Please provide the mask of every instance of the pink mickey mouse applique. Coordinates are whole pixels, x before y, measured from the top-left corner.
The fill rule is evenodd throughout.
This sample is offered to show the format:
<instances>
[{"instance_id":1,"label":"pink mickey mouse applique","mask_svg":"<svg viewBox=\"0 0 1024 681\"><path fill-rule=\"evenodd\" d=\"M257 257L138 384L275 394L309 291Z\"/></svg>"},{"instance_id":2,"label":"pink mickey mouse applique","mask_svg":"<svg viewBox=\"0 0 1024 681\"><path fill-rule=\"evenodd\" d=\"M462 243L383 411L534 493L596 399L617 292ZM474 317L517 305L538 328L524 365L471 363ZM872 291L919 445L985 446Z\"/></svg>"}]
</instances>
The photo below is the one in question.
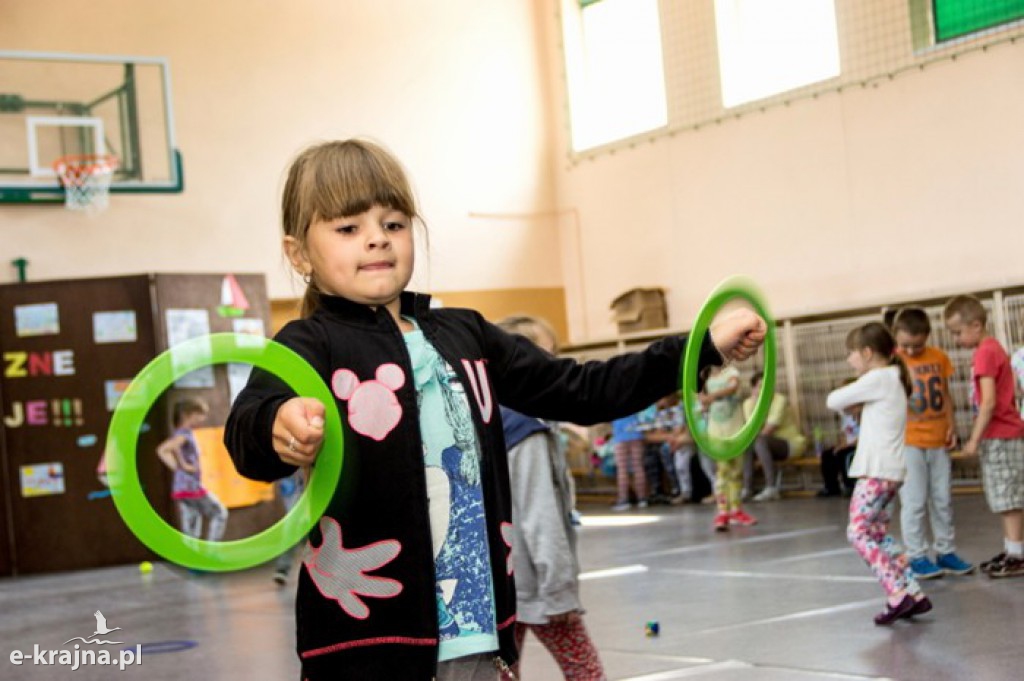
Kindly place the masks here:
<instances>
[{"instance_id":1,"label":"pink mickey mouse applique","mask_svg":"<svg viewBox=\"0 0 1024 681\"><path fill-rule=\"evenodd\" d=\"M403 411L394 392L405 384L405 375L397 364L389 363L378 366L374 379L361 382L353 371L346 369L337 369L332 376L332 389L335 396L342 400L348 400L348 421L354 431L381 442L397 425L401 419Z\"/></svg>"}]
</instances>

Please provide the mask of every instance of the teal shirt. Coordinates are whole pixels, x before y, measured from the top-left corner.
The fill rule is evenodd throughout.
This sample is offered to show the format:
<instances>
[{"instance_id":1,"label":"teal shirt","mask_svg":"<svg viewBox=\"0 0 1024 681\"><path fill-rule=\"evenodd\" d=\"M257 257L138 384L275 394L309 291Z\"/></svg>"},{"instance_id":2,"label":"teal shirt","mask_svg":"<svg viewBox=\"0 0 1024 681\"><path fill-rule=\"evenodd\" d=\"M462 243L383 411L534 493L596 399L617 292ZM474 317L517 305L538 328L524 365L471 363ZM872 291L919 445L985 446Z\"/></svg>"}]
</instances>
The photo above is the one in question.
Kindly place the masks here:
<instances>
[{"instance_id":1,"label":"teal shirt","mask_svg":"<svg viewBox=\"0 0 1024 681\"><path fill-rule=\"evenodd\" d=\"M434 549L439 631L439 661L498 650L496 615L481 478L481 453L465 389L454 372L419 330L403 334L412 362L418 406L429 502L430 522Z\"/></svg>"}]
</instances>

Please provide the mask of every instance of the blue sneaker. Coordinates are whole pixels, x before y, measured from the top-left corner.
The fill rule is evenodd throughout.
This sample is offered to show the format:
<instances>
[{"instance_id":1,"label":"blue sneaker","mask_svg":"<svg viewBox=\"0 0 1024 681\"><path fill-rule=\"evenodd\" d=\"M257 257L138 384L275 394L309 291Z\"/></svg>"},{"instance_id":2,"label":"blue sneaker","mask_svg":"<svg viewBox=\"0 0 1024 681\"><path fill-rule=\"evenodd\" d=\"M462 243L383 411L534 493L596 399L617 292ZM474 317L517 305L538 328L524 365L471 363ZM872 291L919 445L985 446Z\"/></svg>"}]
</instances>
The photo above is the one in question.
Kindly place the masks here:
<instances>
[{"instance_id":1,"label":"blue sneaker","mask_svg":"<svg viewBox=\"0 0 1024 681\"><path fill-rule=\"evenodd\" d=\"M937 555L936 566L944 572L956 575L966 575L974 572L975 566L963 560L954 552Z\"/></svg>"},{"instance_id":2,"label":"blue sneaker","mask_svg":"<svg viewBox=\"0 0 1024 681\"><path fill-rule=\"evenodd\" d=\"M914 574L919 579L933 579L942 577L944 573L943 569L939 567L928 558L924 556L910 560L910 567Z\"/></svg>"}]
</instances>

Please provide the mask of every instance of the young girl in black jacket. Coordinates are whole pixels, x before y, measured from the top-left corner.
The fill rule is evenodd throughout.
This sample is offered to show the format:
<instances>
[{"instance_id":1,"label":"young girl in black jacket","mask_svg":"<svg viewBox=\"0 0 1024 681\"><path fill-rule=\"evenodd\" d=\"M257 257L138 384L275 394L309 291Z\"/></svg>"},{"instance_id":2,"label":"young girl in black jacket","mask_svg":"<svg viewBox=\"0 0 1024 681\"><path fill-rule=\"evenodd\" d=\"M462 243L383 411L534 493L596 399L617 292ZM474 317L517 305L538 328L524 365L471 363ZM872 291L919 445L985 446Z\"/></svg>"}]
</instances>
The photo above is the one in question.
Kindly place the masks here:
<instances>
[{"instance_id":1,"label":"young girl in black jacket","mask_svg":"<svg viewBox=\"0 0 1024 681\"><path fill-rule=\"evenodd\" d=\"M471 310L431 309L428 296L405 291L414 267L412 227L419 214L406 176L398 161L378 146L360 139L321 144L305 150L291 165L283 197L284 252L307 284L302 319L288 324L275 338L310 362L331 388L343 420L345 453L340 485L310 538L297 586L297 637L303 680L491 679L517 659L513 634L516 598L512 577L509 478L498 403L535 416L584 424L600 422L637 411L676 387L685 337L669 337L638 353L586 364L550 357L524 338L508 335ZM232 408L224 438L239 471L249 478L271 481L314 463L322 445L324 405L296 395L281 381L257 369ZM764 339L765 324L755 313L742 309L720 317L702 342L701 365L750 356Z\"/></svg>"}]
</instances>

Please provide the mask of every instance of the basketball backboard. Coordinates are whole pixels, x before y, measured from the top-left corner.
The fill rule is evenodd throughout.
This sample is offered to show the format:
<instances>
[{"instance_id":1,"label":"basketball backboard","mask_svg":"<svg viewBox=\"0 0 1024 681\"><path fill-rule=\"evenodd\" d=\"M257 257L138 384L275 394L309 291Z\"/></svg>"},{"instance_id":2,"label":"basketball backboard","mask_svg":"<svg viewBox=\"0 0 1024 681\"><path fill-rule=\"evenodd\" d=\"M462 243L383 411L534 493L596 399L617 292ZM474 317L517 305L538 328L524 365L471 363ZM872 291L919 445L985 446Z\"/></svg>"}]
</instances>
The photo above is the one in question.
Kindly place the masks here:
<instances>
[{"instance_id":1,"label":"basketball backboard","mask_svg":"<svg viewBox=\"0 0 1024 681\"><path fill-rule=\"evenodd\" d=\"M107 154L118 157L118 167L111 184L110 192L182 192L183 185L181 159L175 140L169 66L164 58L0 51L0 203L62 203L64 193L52 166L62 155Z\"/></svg>"}]
</instances>

